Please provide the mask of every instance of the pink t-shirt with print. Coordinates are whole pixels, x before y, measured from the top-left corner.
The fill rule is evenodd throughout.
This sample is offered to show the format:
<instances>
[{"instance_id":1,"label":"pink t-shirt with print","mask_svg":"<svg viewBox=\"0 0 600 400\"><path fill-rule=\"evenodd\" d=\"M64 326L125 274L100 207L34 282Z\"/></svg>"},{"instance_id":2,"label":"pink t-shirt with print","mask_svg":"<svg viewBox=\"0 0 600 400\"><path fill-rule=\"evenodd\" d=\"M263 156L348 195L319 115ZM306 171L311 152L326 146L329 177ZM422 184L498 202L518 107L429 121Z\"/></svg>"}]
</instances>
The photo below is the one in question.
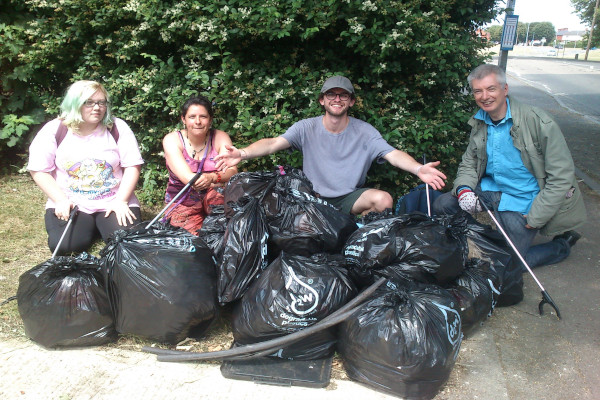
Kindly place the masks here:
<instances>
[{"instance_id":1,"label":"pink t-shirt with print","mask_svg":"<svg viewBox=\"0 0 600 400\"><path fill-rule=\"evenodd\" d=\"M56 134L60 123L59 119L52 120L43 126L34 139L29 148L29 161L27 167L29 171L47 172L52 175L61 189L73 203L79 206L79 210L89 214L97 212L106 211L108 203L116 197L123 174L124 168L143 164L137 141L133 133L125 121L114 117L114 121L119 132L119 139L117 143L106 127L101 125L91 134L83 137L74 134L70 128L57 149ZM138 200L133 193L129 200L129 206L139 206ZM49 198L45 208L55 208L54 202Z\"/></svg>"}]
</instances>

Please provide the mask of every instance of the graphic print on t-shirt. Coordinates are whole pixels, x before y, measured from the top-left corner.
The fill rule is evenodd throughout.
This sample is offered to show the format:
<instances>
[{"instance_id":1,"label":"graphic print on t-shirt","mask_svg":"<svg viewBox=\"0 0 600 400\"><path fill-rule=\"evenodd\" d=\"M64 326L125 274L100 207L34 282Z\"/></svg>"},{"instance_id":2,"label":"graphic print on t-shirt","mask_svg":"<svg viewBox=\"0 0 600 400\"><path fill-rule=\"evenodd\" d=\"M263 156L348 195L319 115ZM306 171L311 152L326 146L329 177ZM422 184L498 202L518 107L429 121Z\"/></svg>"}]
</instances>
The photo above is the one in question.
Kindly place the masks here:
<instances>
[{"instance_id":1,"label":"graphic print on t-shirt","mask_svg":"<svg viewBox=\"0 0 600 400\"><path fill-rule=\"evenodd\" d=\"M66 170L68 174L68 184L69 190L73 193L84 197L90 200L96 200L109 197L115 194L112 190L118 185L118 181L113 174L113 168L109 163L104 160L100 160L91 158L87 158L75 163Z\"/></svg>"}]
</instances>

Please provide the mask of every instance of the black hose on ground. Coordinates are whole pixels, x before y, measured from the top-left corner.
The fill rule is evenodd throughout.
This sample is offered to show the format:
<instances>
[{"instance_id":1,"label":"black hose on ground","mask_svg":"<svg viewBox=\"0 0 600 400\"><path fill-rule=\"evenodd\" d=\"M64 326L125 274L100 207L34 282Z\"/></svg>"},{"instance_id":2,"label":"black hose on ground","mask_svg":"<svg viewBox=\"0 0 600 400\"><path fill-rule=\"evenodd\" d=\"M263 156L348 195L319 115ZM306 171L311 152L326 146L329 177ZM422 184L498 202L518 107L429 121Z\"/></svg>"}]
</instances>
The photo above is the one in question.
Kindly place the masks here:
<instances>
[{"instance_id":1,"label":"black hose on ground","mask_svg":"<svg viewBox=\"0 0 600 400\"><path fill-rule=\"evenodd\" d=\"M363 302L380 286L388 279L382 277L341 308L317 323L307 328L281 337L258 343L242 346L220 351L200 353L165 349L154 348L146 346L141 349L143 351L157 355L157 360L168 362L195 361L222 360L226 360L230 361L243 359L245 360L264 356L270 354L283 347L289 345L315 333L328 328L341 322L348 318L357 310L359 305Z\"/></svg>"}]
</instances>

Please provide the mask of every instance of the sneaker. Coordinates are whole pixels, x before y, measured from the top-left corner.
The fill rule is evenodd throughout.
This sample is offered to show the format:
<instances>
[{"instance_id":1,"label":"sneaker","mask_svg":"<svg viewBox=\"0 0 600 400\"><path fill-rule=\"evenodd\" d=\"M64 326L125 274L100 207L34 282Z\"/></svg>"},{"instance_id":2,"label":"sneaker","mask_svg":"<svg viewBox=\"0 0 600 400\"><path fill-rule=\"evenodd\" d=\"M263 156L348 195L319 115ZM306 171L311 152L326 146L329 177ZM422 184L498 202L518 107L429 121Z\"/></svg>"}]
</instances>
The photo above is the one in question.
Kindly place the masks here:
<instances>
[{"instance_id":1,"label":"sneaker","mask_svg":"<svg viewBox=\"0 0 600 400\"><path fill-rule=\"evenodd\" d=\"M561 234L554 237L553 240L562 239L566 240L570 247L574 246L579 239L581 238L581 234L577 233L576 231L570 230L572 231L567 231Z\"/></svg>"}]
</instances>

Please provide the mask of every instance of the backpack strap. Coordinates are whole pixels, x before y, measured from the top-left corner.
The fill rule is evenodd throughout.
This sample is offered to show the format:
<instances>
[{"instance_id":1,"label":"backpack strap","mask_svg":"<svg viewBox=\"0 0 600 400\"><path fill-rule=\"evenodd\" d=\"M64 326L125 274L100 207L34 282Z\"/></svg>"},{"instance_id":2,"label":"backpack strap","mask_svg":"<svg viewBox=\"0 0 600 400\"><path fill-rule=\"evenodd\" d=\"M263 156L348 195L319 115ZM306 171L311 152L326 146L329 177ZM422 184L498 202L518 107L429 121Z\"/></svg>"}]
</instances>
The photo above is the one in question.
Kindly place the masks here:
<instances>
[{"instance_id":1,"label":"backpack strap","mask_svg":"<svg viewBox=\"0 0 600 400\"><path fill-rule=\"evenodd\" d=\"M63 121L61 121L55 135L57 145L57 149L58 147L64 139L68 131L68 127L65 125ZM119 137L119 132L115 122L112 127L109 131L110 133L113 137L116 143L118 143Z\"/></svg>"},{"instance_id":2,"label":"backpack strap","mask_svg":"<svg viewBox=\"0 0 600 400\"><path fill-rule=\"evenodd\" d=\"M57 149L58 147L61 143L67 134L68 128L64 123L62 120L61 120L57 131L55 135L57 145Z\"/></svg>"}]
</instances>

